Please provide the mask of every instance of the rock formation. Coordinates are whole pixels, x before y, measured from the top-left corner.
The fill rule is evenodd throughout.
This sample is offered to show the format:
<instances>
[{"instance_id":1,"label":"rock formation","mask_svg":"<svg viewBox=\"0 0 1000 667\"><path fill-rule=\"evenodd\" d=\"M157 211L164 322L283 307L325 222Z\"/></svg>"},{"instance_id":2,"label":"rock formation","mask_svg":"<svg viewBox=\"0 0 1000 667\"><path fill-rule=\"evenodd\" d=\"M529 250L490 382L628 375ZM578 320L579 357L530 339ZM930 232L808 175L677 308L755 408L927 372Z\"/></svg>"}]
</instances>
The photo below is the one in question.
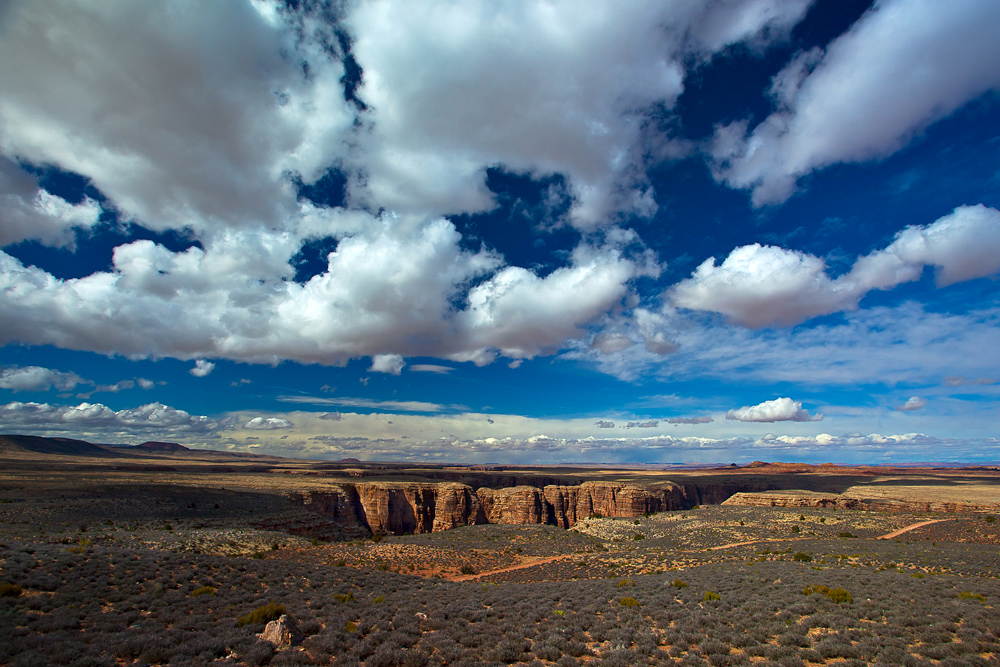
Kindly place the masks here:
<instances>
[{"instance_id":1,"label":"rock formation","mask_svg":"<svg viewBox=\"0 0 1000 667\"><path fill-rule=\"evenodd\" d=\"M375 533L404 534L434 532L475 524L546 524L570 528L581 520L594 515L609 517L635 517L654 512L687 508L697 504L718 503L736 491L748 489L745 483L682 486L669 482L646 485L612 482L587 482L577 485L549 485L544 487L520 485L497 489L485 487L474 490L467 485L451 482L434 483L361 482L332 485L328 490L293 493L290 498L348 528L362 528Z\"/></svg>"},{"instance_id":2,"label":"rock formation","mask_svg":"<svg viewBox=\"0 0 1000 667\"><path fill-rule=\"evenodd\" d=\"M754 493L736 493L721 504L729 505L800 508L826 508L886 512L950 513L965 512L988 512L1000 510L998 503L988 502L979 503L973 502L933 501L905 497L904 493L897 497L865 497L857 491L840 495L790 491L788 492Z\"/></svg>"},{"instance_id":3,"label":"rock formation","mask_svg":"<svg viewBox=\"0 0 1000 667\"><path fill-rule=\"evenodd\" d=\"M300 644L305 639L301 632L287 615L282 614L278 619L267 623L262 634L257 635L261 640L269 642L278 648L286 648Z\"/></svg>"}]
</instances>

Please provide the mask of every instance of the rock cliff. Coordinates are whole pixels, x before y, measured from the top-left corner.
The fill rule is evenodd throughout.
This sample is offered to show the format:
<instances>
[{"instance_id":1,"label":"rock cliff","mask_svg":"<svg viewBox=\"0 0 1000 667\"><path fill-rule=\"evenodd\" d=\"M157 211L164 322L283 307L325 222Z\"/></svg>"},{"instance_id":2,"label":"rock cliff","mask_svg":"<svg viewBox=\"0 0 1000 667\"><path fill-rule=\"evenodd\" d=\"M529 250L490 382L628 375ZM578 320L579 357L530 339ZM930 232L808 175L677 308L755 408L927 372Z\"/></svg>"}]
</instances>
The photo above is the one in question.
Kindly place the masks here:
<instances>
[{"instance_id":1,"label":"rock cliff","mask_svg":"<svg viewBox=\"0 0 1000 667\"><path fill-rule=\"evenodd\" d=\"M746 490L746 484L679 485L669 482L646 485L611 482L587 482L577 485L549 485L544 487L521 485L497 489L485 487L474 490L469 486L452 482L432 483L361 482L332 485L328 490L288 494L293 500L348 528L359 528L376 533L404 534L434 532L475 524L546 524L569 528L593 514L608 517L635 517L654 512L687 508L697 504L719 502L738 490Z\"/></svg>"},{"instance_id":2,"label":"rock cliff","mask_svg":"<svg viewBox=\"0 0 1000 667\"><path fill-rule=\"evenodd\" d=\"M886 512L954 513L963 512L988 512L1000 510L1000 505L994 502L960 502L898 497L867 497L857 492L841 494L842 495L791 491L790 492L756 493L736 493L722 503L727 505L802 508L826 508Z\"/></svg>"}]
</instances>

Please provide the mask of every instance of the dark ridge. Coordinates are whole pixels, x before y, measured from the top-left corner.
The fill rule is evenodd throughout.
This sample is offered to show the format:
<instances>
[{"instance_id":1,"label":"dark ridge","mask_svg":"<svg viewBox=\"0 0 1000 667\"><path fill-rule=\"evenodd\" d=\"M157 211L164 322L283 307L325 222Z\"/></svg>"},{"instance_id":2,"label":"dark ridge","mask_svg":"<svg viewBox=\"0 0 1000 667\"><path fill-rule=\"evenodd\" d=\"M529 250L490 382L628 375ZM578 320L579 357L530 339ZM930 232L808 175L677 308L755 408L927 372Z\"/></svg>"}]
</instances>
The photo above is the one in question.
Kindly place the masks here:
<instances>
[{"instance_id":1,"label":"dark ridge","mask_svg":"<svg viewBox=\"0 0 1000 667\"><path fill-rule=\"evenodd\" d=\"M154 441L148 441L135 446L135 449L140 449L163 452L172 452L191 451L191 449L178 443Z\"/></svg>"},{"instance_id":2,"label":"dark ridge","mask_svg":"<svg viewBox=\"0 0 1000 667\"><path fill-rule=\"evenodd\" d=\"M115 457L121 455L111 450L85 441L67 438L53 438L37 436L10 434L0 435L0 452L4 453L19 452L30 452L42 454L56 454L76 456Z\"/></svg>"}]
</instances>

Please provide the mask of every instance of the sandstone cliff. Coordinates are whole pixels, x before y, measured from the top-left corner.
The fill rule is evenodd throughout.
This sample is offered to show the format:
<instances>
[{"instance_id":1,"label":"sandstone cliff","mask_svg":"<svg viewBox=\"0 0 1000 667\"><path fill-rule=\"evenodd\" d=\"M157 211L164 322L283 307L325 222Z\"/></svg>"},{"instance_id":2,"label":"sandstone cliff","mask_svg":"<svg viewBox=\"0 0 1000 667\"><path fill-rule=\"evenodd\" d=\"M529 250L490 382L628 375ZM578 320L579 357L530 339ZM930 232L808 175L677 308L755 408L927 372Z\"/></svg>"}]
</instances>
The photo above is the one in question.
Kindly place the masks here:
<instances>
[{"instance_id":1,"label":"sandstone cliff","mask_svg":"<svg viewBox=\"0 0 1000 667\"><path fill-rule=\"evenodd\" d=\"M293 500L348 528L358 528L377 533L401 534L435 532L473 524L546 524L570 528L583 519L596 514L607 517L635 517L654 512L687 508L697 504L720 501L733 492L744 489L746 485L679 485L669 482L647 485L611 482L586 482L575 486L551 485L543 487L521 485L498 489L484 487L475 491L467 485L456 483L361 482L334 485L323 491L312 491L289 494Z\"/></svg>"},{"instance_id":2,"label":"sandstone cliff","mask_svg":"<svg viewBox=\"0 0 1000 667\"><path fill-rule=\"evenodd\" d=\"M904 494L894 497L873 494L867 495L857 491L850 491L844 494L827 494L802 491L764 493L736 493L721 504L730 505L799 508L827 508L887 512L949 513L968 512L991 512L1000 510L1000 505L985 498L983 502L931 500L915 497L908 497Z\"/></svg>"}]
</instances>

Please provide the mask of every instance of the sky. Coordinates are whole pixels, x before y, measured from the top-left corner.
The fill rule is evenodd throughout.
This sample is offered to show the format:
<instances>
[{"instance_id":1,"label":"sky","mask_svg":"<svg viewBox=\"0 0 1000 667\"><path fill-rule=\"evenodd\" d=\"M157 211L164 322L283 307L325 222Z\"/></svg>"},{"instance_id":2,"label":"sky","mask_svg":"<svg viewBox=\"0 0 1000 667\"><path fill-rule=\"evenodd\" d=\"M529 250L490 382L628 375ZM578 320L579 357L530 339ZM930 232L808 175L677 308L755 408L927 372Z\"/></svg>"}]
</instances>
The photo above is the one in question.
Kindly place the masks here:
<instances>
[{"instance_id":1,"label":"sky","mask_svg":"<svg viewBox=\"0 0 1000 667\"><path fill-rule=\"evenodd\" d=\"M1000 9L996 0L676 0L672 2L383 0L358 2L15 0L0 6L0 432L70 437L103 443L178 442L194 447L311 458L505 464L799 461L815 463L983 462L1000 460Z\"/></svg>"}]
</instances>

